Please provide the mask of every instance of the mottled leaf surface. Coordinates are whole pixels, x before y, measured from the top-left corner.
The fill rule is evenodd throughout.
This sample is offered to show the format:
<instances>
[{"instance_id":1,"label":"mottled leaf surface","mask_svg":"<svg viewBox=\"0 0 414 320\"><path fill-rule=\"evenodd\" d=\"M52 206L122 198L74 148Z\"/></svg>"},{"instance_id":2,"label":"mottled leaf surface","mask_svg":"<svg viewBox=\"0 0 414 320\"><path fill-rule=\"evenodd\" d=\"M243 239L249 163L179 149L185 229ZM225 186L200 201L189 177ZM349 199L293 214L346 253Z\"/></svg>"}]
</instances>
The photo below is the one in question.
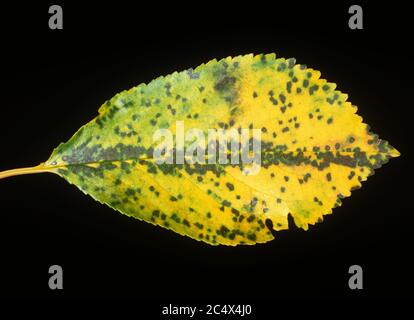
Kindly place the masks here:
<instances>
[{"instance_id":1,"label":"mottled leaf surface","mask_svg":"<svg viewBox=\"0 0 414 320\"><path fill-rule=\"evenodd\" d=\"M248 55L211 61L196 68L158 78L147 84L142 84L116 95L101 106L98 116L79 130L70 140L56 148L45 166L99 201L129 216L170 229L180 234L212 244L236 245L262 243L274 238L264 223L270 218L275 230L288 229L288 213L293 216L296 225L306 230L310 224L322 221L323 215L330 214L335 206L341 205L341 198L350 196L352 190L360 187L363 181L390 158L398 156L398 151L369 131L368 127L356 113L357 108L347 101L347 95L336 90L336 85L320 78L320 72L295 63L294 59L276 59L274 54L252 56ZM184 121L186 130L197 128L206 132L212 128L257 128L262 130L262 167L258 175L245 176L240 165L157 165L153 158L153 132L161 127L175 131L176 121Z\"/></svg>"}]
</instances>

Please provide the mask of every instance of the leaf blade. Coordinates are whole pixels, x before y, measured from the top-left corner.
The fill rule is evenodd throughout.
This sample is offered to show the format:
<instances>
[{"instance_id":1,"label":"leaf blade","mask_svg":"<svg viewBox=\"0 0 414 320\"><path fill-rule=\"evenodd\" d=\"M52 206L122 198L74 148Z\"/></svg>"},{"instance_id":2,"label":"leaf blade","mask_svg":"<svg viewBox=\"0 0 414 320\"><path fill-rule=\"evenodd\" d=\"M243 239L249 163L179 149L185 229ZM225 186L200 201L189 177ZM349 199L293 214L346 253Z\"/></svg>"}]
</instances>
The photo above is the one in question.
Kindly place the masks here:
<instances>
[{"instance_id":1,"label":"leaf blade","mask_svg":"<svg viewBox=\"0 0 414 320\"><path fill-rule=\"evenodd\" d=\"M212 244L251 244L270 241L274 237L265 226L266 219L272 220L275 230L288 229L287 216L291 212L296 224L306 230L308 226L322 220L342 198L350 195L351 189L360 187L363 181L390 158L398 156L398 151L372 133L356 113L357 108L347 101L347 95L335 90L337 86L320 78L320 72L296 64L292 59L277 59L271 55L249 55L209 62L196 68L158 78L147 85L140 85L116 95L99 109L99 116L84 126L66 143L56 148L46 163L52 170L97 200L127 215L171 229L178 233ZM187 128L197 128L206 133L209 128L260 128L262 133L262 168L257 176L244 176L240 167L222 165L204 166L185 165L166 168L155 164L152 158L154 128L168 128L175 132L175 121L183 121Z\"/></svg>"}]
</instances>

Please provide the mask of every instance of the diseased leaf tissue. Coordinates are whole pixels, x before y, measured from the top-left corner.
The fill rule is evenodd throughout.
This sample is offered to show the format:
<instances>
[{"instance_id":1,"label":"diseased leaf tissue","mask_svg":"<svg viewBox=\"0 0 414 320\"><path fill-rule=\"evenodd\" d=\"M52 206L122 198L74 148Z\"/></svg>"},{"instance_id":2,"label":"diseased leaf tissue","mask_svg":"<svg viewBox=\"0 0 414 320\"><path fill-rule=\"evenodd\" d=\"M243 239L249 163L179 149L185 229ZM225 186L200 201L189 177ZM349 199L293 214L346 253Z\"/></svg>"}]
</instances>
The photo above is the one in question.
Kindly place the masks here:
<instances>
[{"instance_id":1,"label":"diseased leaf tissue","mask_svg":"<svg viewBox=\"0 0 414 320\"><path fill-rule=\"evenodd\" d=\"M142 84L116 95L101 106L98 116L79 130L69 141L58 146L47 161L36 167L12 170L0 173L0 178L12 175L47 171L56 173L95 199L129 216L173 230L180 234L215 245L220 244L230 245L264 243L274 238L265 224L266 219L270 219L275 230L288 229L288 213L293 216L296 225L306 230L310 224L318 222L355 189L360 187L363 181L390 158L399 156L398 151L374 134L356 113L357 108L347 101L347 95L335 90L336 85L320 78L320 72L295 63L294 59L276 59L274 54L230 57L219 61L213 60L196 68L158 78L147 84ZM197 128L206 133L209 128L257 128L261 130L261 170L255 175L243 175L242 165L226 164L157 164L153 158L153 133L156 128L165 128L175 132L176 121L184 121L186 128Z\"/></svg>"}]
</instances>

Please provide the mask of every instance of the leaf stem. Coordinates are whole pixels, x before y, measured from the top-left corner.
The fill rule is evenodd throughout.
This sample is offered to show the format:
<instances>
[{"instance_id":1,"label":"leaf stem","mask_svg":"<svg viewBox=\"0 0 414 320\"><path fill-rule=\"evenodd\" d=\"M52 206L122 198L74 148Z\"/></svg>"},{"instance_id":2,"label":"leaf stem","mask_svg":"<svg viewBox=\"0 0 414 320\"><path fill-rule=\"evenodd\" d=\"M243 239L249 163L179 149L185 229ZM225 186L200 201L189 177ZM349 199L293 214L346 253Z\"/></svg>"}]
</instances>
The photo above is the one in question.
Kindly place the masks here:
<instances>
[{"instance_id":1,"label":"leaf stem","mask_svg":"<svg viewBox=\"0 0 414 320\"><path fill-rule=\"evenodd\" d=\"M29 174L33 174L45 172L50 172L50 168L44 166L44 163L42 163L37 166L21 168L8 170L0 172L0 179L1 179L13 176Z\"/></svg>"}]
</instances>

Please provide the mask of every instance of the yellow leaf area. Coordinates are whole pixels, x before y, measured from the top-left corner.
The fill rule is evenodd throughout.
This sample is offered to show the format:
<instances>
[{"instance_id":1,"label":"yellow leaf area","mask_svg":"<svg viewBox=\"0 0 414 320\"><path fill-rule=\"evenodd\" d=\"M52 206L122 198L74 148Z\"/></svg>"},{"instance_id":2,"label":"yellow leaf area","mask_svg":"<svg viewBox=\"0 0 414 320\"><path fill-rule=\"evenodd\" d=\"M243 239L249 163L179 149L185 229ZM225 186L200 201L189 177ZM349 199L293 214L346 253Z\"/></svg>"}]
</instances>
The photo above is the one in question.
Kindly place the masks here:
<instances>
[{"instance_id":1,"label":"yellow leaf area","mask_svg":"<svg viewBox=\"0 0 414 320\"><path fill-rule=\"evenodd\" d=\"M274 54L231 57L219 61L213 60L196 68L158 78L147 85L143 84L116 95L99 109L99 116L84 126L67 142L56 148L45 166L99 201L129 216L162 226L183 235L212 244L236 245L262 243L274 238L265 222L270 219L275 230L288 229L288 214L292 215L296 225L306 230L308 226L317 223L355 189L377 168L400 153L385 141L372 134L356 113L357 108L347 101L347 95L335 90L336 85L320 78L320 72L296 64L294 59L276 59ZM261 168L257 174L247 175L243 173L243 164L156 164L153 158L153 148L157 145L152 136L157 129L170 129L175 138L176 121L183 121L186 131L195 128L202 130L207 137L207 129L261 129ZM185 146L192 142L185 140Z\"/></svg>"}]
</instances>

